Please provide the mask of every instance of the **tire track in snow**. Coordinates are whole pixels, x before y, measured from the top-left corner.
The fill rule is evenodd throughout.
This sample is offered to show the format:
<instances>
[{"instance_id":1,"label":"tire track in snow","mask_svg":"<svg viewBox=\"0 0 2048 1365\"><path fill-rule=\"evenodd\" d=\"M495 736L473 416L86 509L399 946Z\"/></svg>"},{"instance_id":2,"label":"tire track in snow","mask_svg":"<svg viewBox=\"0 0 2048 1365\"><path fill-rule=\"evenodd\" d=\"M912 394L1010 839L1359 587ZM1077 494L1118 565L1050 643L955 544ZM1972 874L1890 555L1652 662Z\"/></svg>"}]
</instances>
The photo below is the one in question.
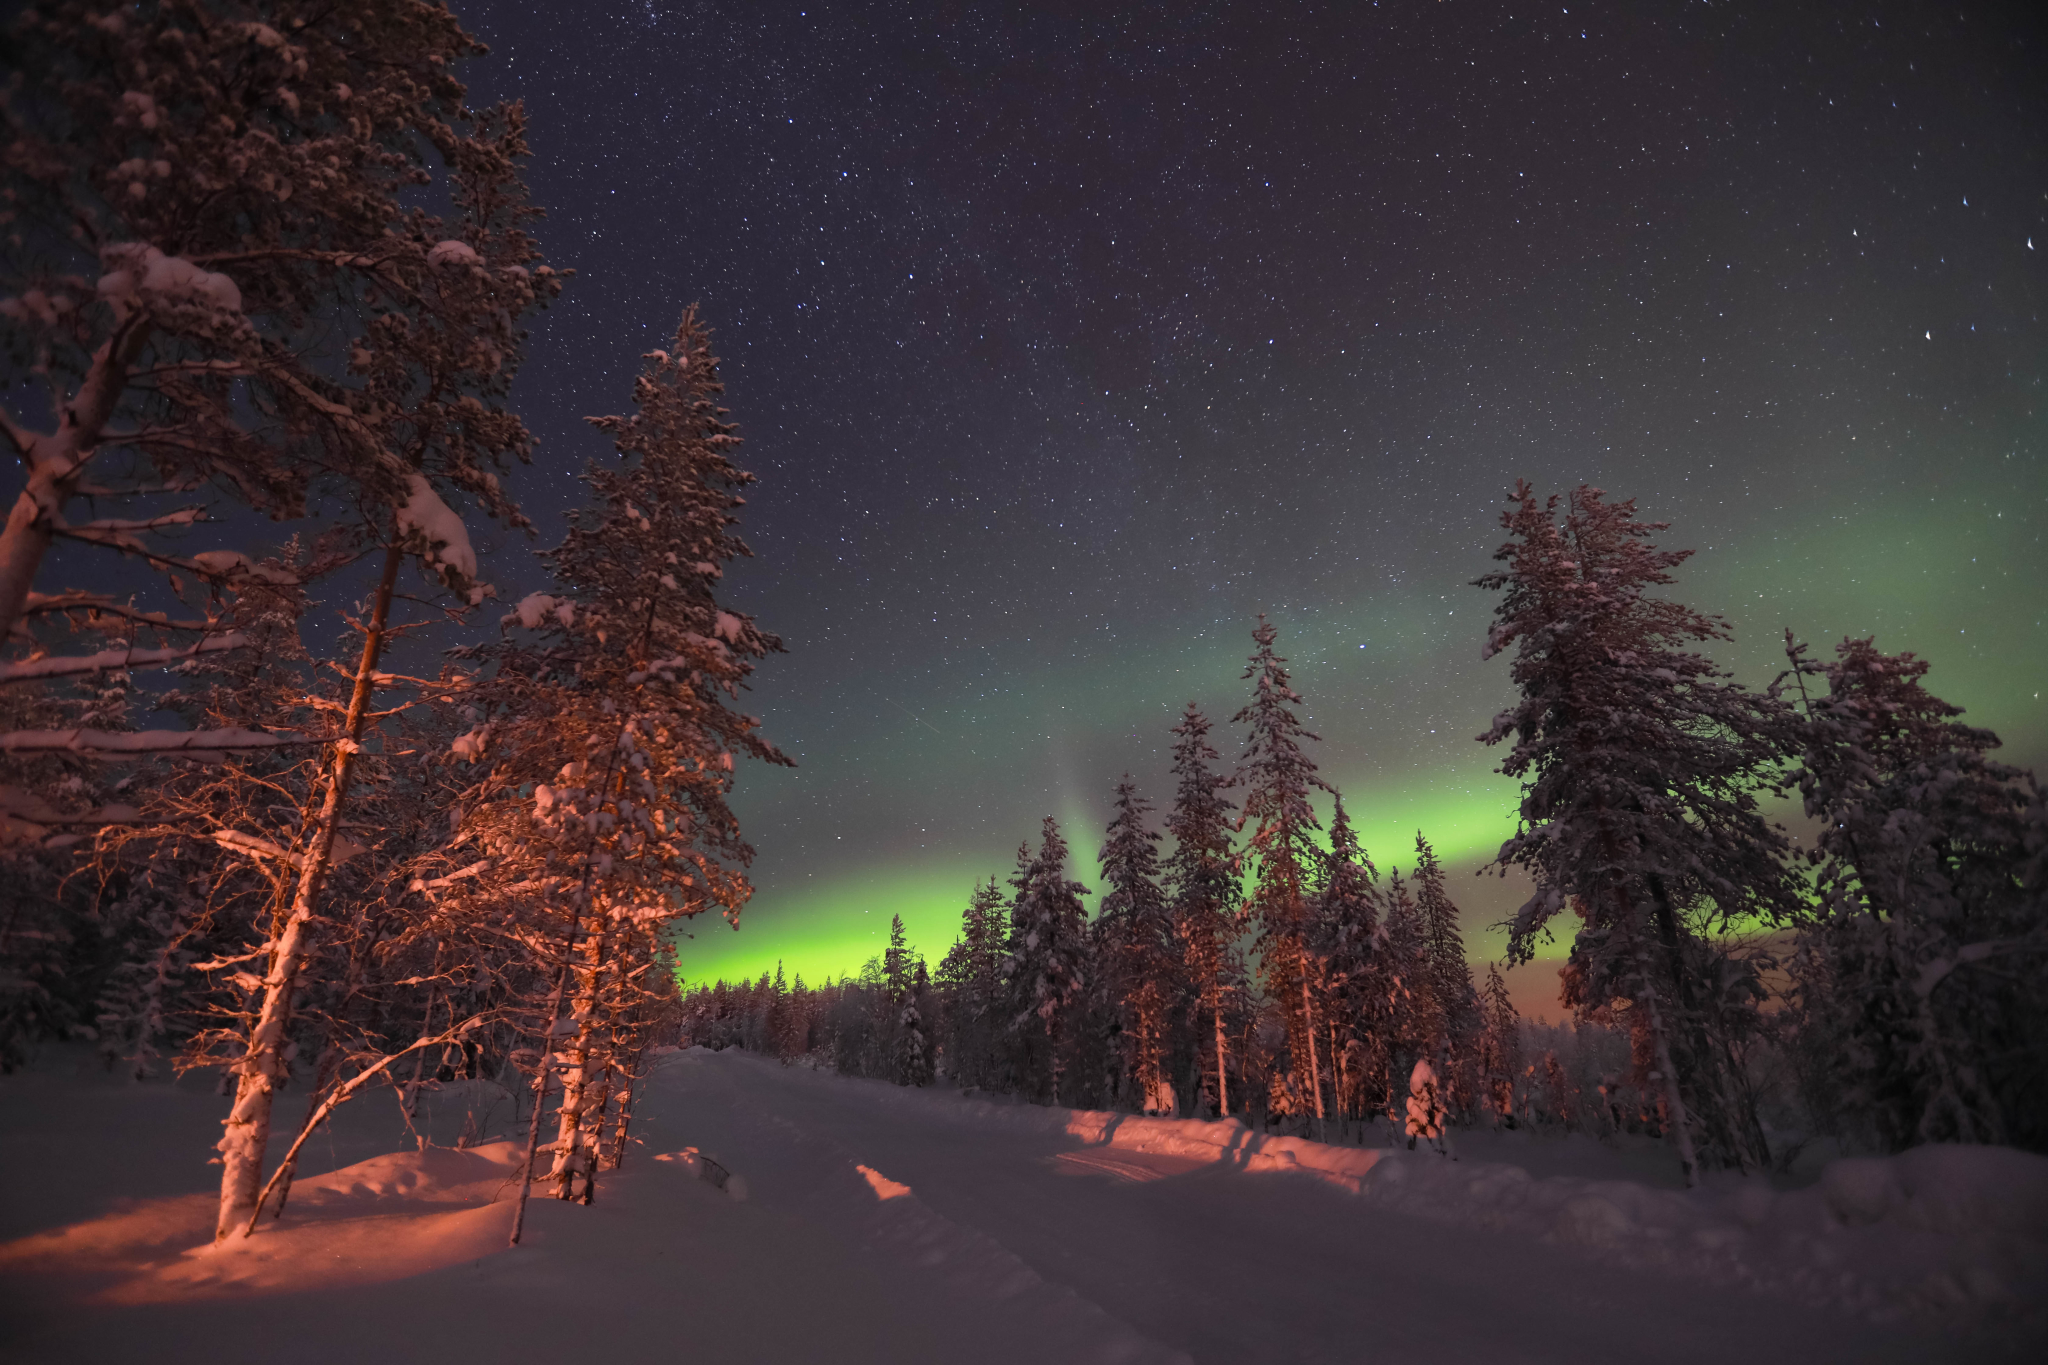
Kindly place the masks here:
<instances>
[{"instance_id":1,"label":"tire track in snow","mask_svg":"<svg viewBox=\"0 0 2048 1365\"><path fill-rule=\"evenodd\" d=\"M720 1108L737 1130L707 1145L749 1182L751 1200L830 1236L844 1237L933 1280L938 1298L958 1309L972 1301L976 1317L986 1323L988 1341L1022 1351L1016 1358L1085 1362L1095 1365L1193 1365L1187 1353L1147 1336L1067 1285L1048 1280L995 1238L943 1216L918 1197L915 1190L840 1141L807 1129L749 1095L719 1068L702 1065L704 1058L681 1054L655 1074L716 1102L693 1104L691 1119L670 1121L695 1128L708 1123L710 1111Z\"/></svg>"}]
</instances>

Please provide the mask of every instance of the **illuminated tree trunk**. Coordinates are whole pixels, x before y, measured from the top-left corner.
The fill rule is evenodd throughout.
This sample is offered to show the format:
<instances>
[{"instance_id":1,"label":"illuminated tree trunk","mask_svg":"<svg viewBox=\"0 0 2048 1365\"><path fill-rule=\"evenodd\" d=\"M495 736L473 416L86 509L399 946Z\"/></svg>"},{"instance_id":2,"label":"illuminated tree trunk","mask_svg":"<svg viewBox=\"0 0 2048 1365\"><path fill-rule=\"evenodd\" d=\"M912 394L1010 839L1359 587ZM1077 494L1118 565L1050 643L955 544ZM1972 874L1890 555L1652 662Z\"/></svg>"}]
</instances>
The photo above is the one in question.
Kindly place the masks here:
<instances>
[{"instance_id":1,"label":"illuminated tree trunk","mask_svg":"<svg viewBox=\"0 0 2048 1365\"><path fill-rule=\"evenodd\" d=\"M1217 993L1213 1011L1217 1068L1219 1117L1229 1117L1227 1082L1227 1045L1221 994L1220 989Z\"/></svg>"},{"instance_id":2,"label":"illuminated tree trunk","mask_svg":"<svg viewBox=\"0 0 2048 1365\"><path fill-rule=\"evenodd\" d=\"M285 1049L298 977L310 948L311 927L317 913L342 809L346 801L374 687L394 587L403 552L395 544L389 549L374 599L342 735L336 743L326 789L311 838L303 853L292 902L272 945L262 999L243 1054L232 1070L237 1079L235 1100L218 1146L223 1164L215 1238L220 1241L248 1227L255 1216L276 1088L288 1077Z\"/></svg>"},{"instance_id":3,"label":"illuminated tree trunk","mask_svg":"<svg viewBox=\"0 0 2048 1365\"><path fill-rule=\"evenodd\" d=\"M1307 956L1304 952L1301 959L1301 987L1304 1025L1303 1038L1307 1045L1311 1088L1314 1098L1315 1113L1322 1136L1326 1137L1326 1115L1320 1081L1319 1064L1315 1042L1315 1027L1307 968Z\"/></svg>"}]
</instances>

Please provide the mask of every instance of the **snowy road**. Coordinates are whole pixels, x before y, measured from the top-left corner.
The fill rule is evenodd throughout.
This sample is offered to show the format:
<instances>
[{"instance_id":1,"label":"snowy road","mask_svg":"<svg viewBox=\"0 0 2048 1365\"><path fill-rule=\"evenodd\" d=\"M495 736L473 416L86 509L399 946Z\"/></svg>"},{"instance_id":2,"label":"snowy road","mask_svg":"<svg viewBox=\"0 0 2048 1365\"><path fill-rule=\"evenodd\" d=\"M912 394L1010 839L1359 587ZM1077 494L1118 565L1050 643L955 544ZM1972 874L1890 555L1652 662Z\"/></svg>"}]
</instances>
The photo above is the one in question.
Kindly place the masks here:
<instances>
[{"instance_id":1,"label":"snowy road","mask_svg":"<svg viewBox=\"0 0 2048 1365\"><path fill-rule=\"evenodd\" d=\"M931 1266L906 1265L932 1274L951 1245L1006 1252L1042 1281L1034 1296L1062 1287L1130 1331L1129 1348L1162 1360L1180 1352L1200 1362L1516 1361L1577 1360L1614 1351L1672 1362L1925 1360L1950 1358L1943 1343L1725 1288L1696 1289L1660 1274L1615 1268L1530 1240L1381 1211L1305 1176L1220 1169L1182 1156L1090 1149L1066 1134L1017 1132L968 1120L931 1122L953 1100L777 1066L753 1055L696 1052L673 1059L653 1110L663 1130L730 1159L759 1207L835 1235L818 1189L838 1166L865 1165L912 1188ZM904 1234L890 1248L907 1251L920 1234ZM960 1292L988 1291L969 1275Z\"/></svg>"},{"instance_id":2,"label":"snowy road","mask_svg":"<svg viewBox=\"0 0 2048 1365\"><path fill-rule=\"evenodd\" d=\"M693 1051L668 1057L650 1080L635 1128L645 1144L590 1208L535 1201L526 1244L506 1252L512 1145L414 1151L388 1098L350 1107L319 1142L285 1220L227 1252L204 1248L211 1213L205 1152L219 1130L221 1102L202 1087L128 1086L83 1068L0 1078L0 1359L11 1365L268 1365L524 1360L632 1362L1060 1362L1585 1362L1894 1362L2031 1357L2003 1350L1618 1261L1630 1243L1607 1241L1605 1254L1487 1226L1484 1206L1428 1218L1411 1211L1440 1190L1416 1174L1454 1169L1409 1163L1402 1210L1321 1177L1137 1147L1127 1120L1104 1140L1103 1119L850 1080L738 1053ZM1562 1185L1474 1161L1457 1168L1526 1210ZM692 1146L717 1159L744 1183L744 1199L720 1192L674 1155ZM443 1095L430 1128L445 1143L461 1128L468 1100Z\"/></svg>"}]
</instances>

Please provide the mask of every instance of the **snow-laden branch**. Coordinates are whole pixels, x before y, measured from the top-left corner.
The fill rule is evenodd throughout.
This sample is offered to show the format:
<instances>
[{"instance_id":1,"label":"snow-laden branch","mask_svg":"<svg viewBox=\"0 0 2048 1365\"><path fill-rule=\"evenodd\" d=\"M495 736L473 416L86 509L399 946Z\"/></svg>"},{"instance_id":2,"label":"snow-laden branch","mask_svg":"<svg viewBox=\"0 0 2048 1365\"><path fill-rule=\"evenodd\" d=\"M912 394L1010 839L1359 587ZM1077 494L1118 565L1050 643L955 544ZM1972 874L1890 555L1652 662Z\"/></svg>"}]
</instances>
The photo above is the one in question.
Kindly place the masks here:
<instances>
[{"instance_id":1,"label":"snow-laden branch","mask_svg":"<svg viewBox=\"0 0 2048 1365\"><path fill-rule=\"evenodd\" d=\"M461 880L477 876L491 869L492 859L486 858L446 876L430 879L416 879L408 884L407 890L424 893L445 889Z\"/></svg>"},{"instance_id":2,"label":"snow-laden branch","mask_svg":"<svg viewBox=\"0 0 2048 1365\"><path fill-rule=\"evenodd\" d=\"M133 621L162 630L183 631L211 631L219 628L218 620L173 620L163 613L143 611L117 602L105 595L81 592L48 595L31 592L21 614L27 616L81 610Z\"/></svg>"},{"instance_id":3,"label":"snow-laden branch","mask_svg":"<svg viewBox=\"0 0 2048 1365\"><path fill-rule=\"evenodd\" d=\"M192 964L193 971L210 972L242 965L268 955L274 947L274 943L266 941L251 951L232 958L216 958Z\"/></svg>"},{"instance_id":4,"label":"snow-laden branch","mask_svg":"<svg viewBox=\"0 0 2048 1365\"><path fill-rule=\"evenodd\" d=\"M237 727L189 731L160 730L120 732L89 729L49 730L28 730L0 733L0 753L16 754L65 752L112 757L169 754L215 762L229 755L258 752L319 743L313 737L293 731L260 731Z\"/></svg>"},{"instance_id":5,"label":"snow-laden branch","mask_svg":"<svg viewBox=\"0 0 2048 1365\"><path fill-rule=\"evenodd\" d=\"M296 868L302 865L302 857L284 849L272 841L256 836L233 830L221 830L215 832L212 837L215 842L224 848L256 858L274 859Z\"/></svg>"},{"instance_id":6,"label":"snow-laden branch","mask_svg":"<svg viewBox=\"0 0 2048 1365\"><path fill-rule=\"evenodd\" d=\"M89 524L81 526L61 526L53 528L52 535L99 545L139 558L160 569L186 572L204 582L227 583L244 576L276 584L293 584L299 581L293 576L278 570L254 564L247 556L235 551L208 551L184 558L162 554L147 548L130 530L110 524Z\"/></svg>"},{"instance_id":7,"label":"snow-laden branch","mask_svg":"<svg viewBox=\"0 0 2048 1365\"><path fill-rule=\"evenodd\" d=\"M41 681L82 676L114 670L130 670L175 664L200 655L228 651L244 647L249 643L247 637L237 632L201 640L190 646L151 649L115 648L87 656L56 656L0 665L0 685L26 681Z\"/></svg>"},{"instance_id":8,"label":"snow-laden branch","mask_svg":"<svg viewBox=\"0 0 2048 1365\"><path fill-rule=\"evenodd\" d=\"M1914 982L1914 991L1920 999L1927 1000L1943 981L1961 967L1981 962L1995 956L2018 953L2048 952L2048 941L2037 937L1982 941L1966 945L1950 955L1932 960L1923 965Z\"/></svg>"},{"instance_id":9,"label":"snow-laden branch","mask_svg":"<svg viewBox=\"0 0 2048 1365\"><path fill-rule=\"evenodd\" d=\"M153 517L134 519L102 519L84 523L62 525L59 530L83 537L88 533L109 534L163 529L168 527L192 525L207 520L207 508L194 505L176 509Z\"/></svg>"},{"instance_id":10,"label":"snow-laden branch","mask_svg":"<svg viewBox=\"0 0 2048 1365\"><path fill-rule=\"evenodd\" d=\"M41 797L20 787L0 786L0 814L48 825L88 825L137 823L142 817L137 807L123 804L112 804L73 814L64 813Z\"/></svg>"},{"instance_id":11,"label":"snow-laden branch","mask_svg":"<svg viewBox=\"0 0 2048 1365\"><path fill-rule=\"evenodd\" d=\"M209 375L217 377L243 377L254 372L252 367L239 359L206 359L162 362L145 367L139 367L131 371L131 379L153 378L162 375ZM131 442L136 438L133 433L118 435L123 442ZM117 434L109 432L109 439L115 439Z\"/></svg>"},{"instance_id":12,"label":"snow-laden branch","mask_svg":"<svg viewBox=\"0 0 2048 1365\"><path fill-rule=\"evenodd\" d=\"M65 813L34 793L16 787L0 786L0 846L27 844L50 848L64 847L85 837L75 833L50 837L51 830L61 828L76 829L140 823L143 815L136 807L120 804L110 804L75 813Z\"/></svg>"}]
</instances>

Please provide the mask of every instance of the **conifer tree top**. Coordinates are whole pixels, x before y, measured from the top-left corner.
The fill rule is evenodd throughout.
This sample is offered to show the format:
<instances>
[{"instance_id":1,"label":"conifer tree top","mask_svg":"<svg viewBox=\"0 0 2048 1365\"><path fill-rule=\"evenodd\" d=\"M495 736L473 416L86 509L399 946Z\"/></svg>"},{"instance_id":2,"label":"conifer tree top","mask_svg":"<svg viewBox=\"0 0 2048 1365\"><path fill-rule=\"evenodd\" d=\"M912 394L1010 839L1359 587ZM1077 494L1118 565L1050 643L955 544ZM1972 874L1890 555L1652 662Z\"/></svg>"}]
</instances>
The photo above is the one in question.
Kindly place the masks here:
<instances>
[{"instance_id":1,"label":"conifer tree top","mask_svg":"<svg viewBox=\"0 0 2048 1365\"><path fill-rule=\"evenodd\" d=\"M1759 814L1758 793L1777 789L1791 732L1788 710L1773 697L1744 690L1692 646L1729 635L1725 622L1651 593L1690 552L1659 550L1649 537L1664 524L1638 521L1633 502L1610 503L1600 490L1582 485L1566 497L1541 500L1519 482L1501 519L1510 536L1494 556L1507 567L1476 579L1477 586L1501 592L1485 653L1517 648L1510 672L1520 700L1497 716L1481 741L1515 740L1499 771L1525 780L1520 831L1503 845L1496 861L1528 868L1539 889L1511 923L1510 960L1527 960L1540 931L1571 895L1654 899L1677 910L1701 909L1723 923L1742 914L1782 921L1800 911L1800 888L1784 863L1785 835Z\"/></svg>"}]
</instances>

